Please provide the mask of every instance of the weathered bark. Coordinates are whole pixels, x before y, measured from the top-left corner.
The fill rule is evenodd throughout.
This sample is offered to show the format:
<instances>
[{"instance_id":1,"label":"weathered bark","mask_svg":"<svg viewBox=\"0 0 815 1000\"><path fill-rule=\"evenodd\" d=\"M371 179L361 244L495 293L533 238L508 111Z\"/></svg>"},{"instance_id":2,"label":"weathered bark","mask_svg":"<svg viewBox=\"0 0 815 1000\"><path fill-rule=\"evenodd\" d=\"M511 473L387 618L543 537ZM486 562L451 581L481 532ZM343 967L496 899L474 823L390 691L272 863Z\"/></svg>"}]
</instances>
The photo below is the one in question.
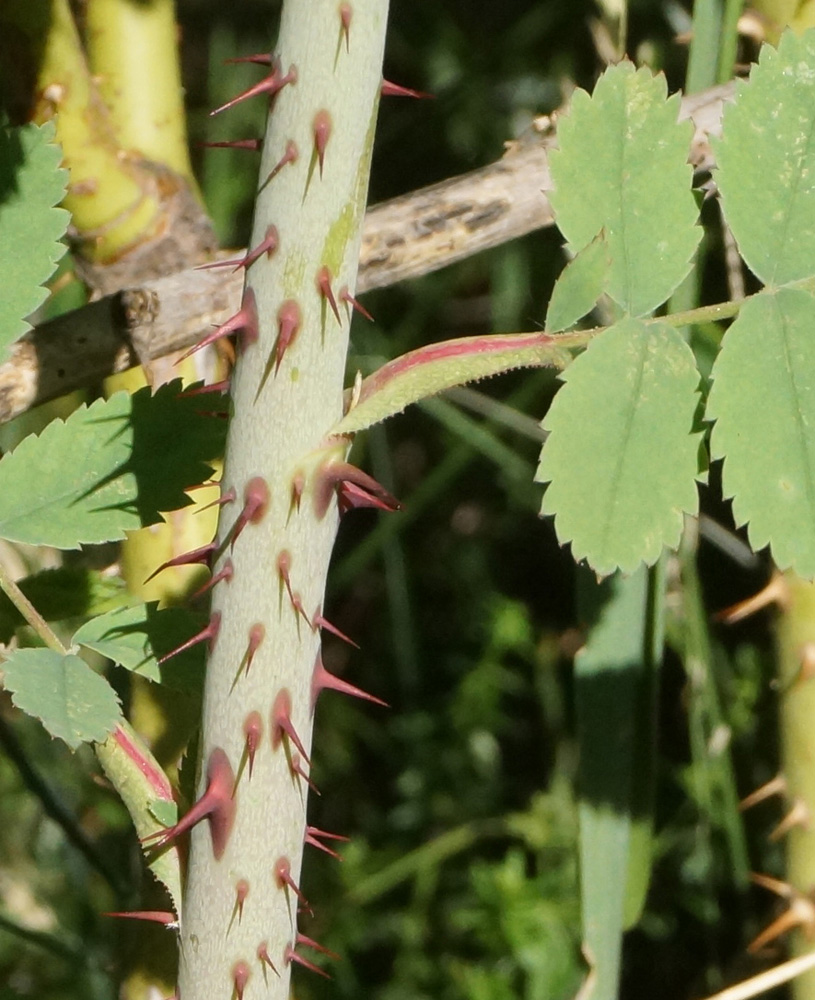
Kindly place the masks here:
<instances>
[{"instance_id":1,"label":"weathered bark","mask_svg":"<svg viewBox=\"0 0 815 1000\"><path fill-rule=\"evenodd\" d=\"M130 367L188 347L238 309L243 282L241 273L189 269L133 288L42 325L13 347L10 360L0 366L0 423L34 406ZM548 153L556 141L555 118L542 120L524 139L512 144L497 163L371 208L364 223L358 287L359 293L432 272L448 264L552 224L553 216L545 191L549 184ZM692 118L697 127L690 151L691 162L704 169L713 163L708 137L719 133L723 106L733 93L731 84L683 99L682 116Z\"/></svg>"}]
</instances>

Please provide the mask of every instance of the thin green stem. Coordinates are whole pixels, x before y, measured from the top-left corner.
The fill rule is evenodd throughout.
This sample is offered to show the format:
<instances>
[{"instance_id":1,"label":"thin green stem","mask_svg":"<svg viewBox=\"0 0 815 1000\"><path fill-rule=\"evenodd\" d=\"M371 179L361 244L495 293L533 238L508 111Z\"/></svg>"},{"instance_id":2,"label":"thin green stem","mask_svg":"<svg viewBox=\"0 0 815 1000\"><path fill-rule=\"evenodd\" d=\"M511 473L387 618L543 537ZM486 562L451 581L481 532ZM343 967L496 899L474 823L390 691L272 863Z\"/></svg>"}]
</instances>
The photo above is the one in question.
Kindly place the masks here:
<instances>
[{"instance_id":1,"label":"thin green stem","mask_svg":"<svg viewBox=\"0 0 815 1000\"><path fill-rule=\"evenodd\" d=\"M725 6L722 21L721 40L716 83L721 84L726 83L732 78L737 57L738 43L738 21L744 5L742 0L725 0Z\"/></svg>"},{"instance_id":2,"label":"thin green stem","mask_svg":"<svg viewBox=\"0 0 815 1000\"><path fill-rule=\"evenodd\" d=\"M720 57L720 44L722 24L722 0L695 0L693 7L692 35L686 79L686 93L695 93L713 85L717 80L717 69Z\"/></svg>"},{"instance_id":3,"label":"thin green stem","mask_svg":"<svg viewBox=\"0 0 815 1000\"><path fill-rule=\"evenodd\" d=\"M0 588L12 602L25 620L42 640L45 646L62 655L67 655L68 651L55 633L13 580L8 575L4 567L0 563Z\"/></svg>"}]
</instances>

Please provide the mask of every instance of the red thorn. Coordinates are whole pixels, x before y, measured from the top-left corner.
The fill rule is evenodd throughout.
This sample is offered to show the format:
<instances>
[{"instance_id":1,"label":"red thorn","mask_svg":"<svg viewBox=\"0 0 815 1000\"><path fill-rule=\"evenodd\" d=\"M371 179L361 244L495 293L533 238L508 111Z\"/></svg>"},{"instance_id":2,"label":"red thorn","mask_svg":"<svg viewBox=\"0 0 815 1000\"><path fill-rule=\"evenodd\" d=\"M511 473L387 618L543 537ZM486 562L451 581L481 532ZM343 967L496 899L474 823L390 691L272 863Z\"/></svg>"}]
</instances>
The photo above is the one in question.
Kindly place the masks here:
<instances>
[{"instance_id":1,"label":"red thorn","mask_svg":"<svg viewBox=\"0 0 815 1000\"><path fill-rule=\"evenodd\" d=\"M278 335L275 350L275 373L277 374L281 363L286 352L292 344L299 332L302 321L301 309L295 300L289 299L283 302L278 311Z\"/></svg>"},{"instance_id":2,"label":"red thorn","mask_svg":"<svg viewBox=\"0 0 815 1000\"><path fill-rule=\"evenodd\" d=\"M197 270L205 270L232 267L236 270L242 266L244 258L229 258L227 259L217 260L198 265L193 269Z\"/></svg>"},{"instance_id":3,"label":"red thorn","mask_svg":"<svg viewBox=\"0 0 815 1000\"><path fill-rule=\"evenodd\" d=\"M189 600L194 601L222 581L230 581L234 574L234 568L231 559L226 558L222 569L218 573L214 575L190 596Z\"/></svg>"},{"instance_id":4,"label":"red thorn","mask_svg":"<svg viewBox=\"0 0 815 1000\"><path fill-rule=\"evenodd\" d=\"M252 711L247 716L244 722L243 729L245 740L245 747L248 759L249 767L249 779L252 777L255 755L261 739L263 725L261 716L258 711Z\"/></svg>"},{"instance_id":5,"label":"red thorn","mask_svg":"<svg viewBox=\"0 0 815 1000\"><path fill-rule=\"evenodd\" d=\"M276 67L268 76L221 106L210 112L210 118L248 99L265 93L273 97L285 86L297 81L297 72L295 67L291 66L288 73L282 77Z\"/></svg>"},{"instance_id":6,"label":"red thorn","mask_svg":"<svg viewBox=\"0 0 815 1000\"><path fill-rule=\"evenodd\" d=\"M290 861L285 857L280 857L275 864L274 869L275 880L279 888L287 888L293 892L305 909L311 912L309 904L296 882L291 874Z\"/></svg>"},{"instance_id":7,"label":"red thorn","mask_svg":"<svg viewBox=\"0 0 815 1000\"><path fill-rule=\"evenodd\" d=\"M291 555L289 551L285 549L279 553L277 560L277 569L279 578L284 585L288 593L290 600L292 599L292 591L290 579L291 563Z\"/></svg>"},{"instance_id":8,"label":"red thorn","mask_svg":"<svg viewBox=\"0 0 815 1000\"><path fill-rule=\"evenodd\" d=\"M219 860L224 853L234 819L236 805L232 795L234 779L233 771L226 753L220 748L216 747L210 754L207 769L207 790L178 823L143 839L143 843L147 843L151 849L160 849L186 832L206 817L210 827L210 833L215 860Z\"/></svg>"},{"instance_id":9,"label":"red thorn","mask_svg":"<svg viewBox=\"0 0 815 1000\"><path fill-rule=\"evenodd\" d=\"M254 623L249 630L249 638L246 650L242 659L239 671L244 670L244 676L248 674L250 668L256 652L265 637L265 626L261 623Z\"/></svg>"},{"instance_id":10,"label":"red thorn","mask_svg":"<svg viewBox=\"0 0 815 1000\"><path fill-rule=\"evenodd\" d=\"M387 512L392 512L401 508L401 504L394 498L387 500L383 496L372 493L354 482L344 482L340 487L338 496L340 512L344 513L351 509L358 508L374 508L383 510Z\"/></svg>"},{"instance_id":11,"label":"red thorn","mask_svg":"<svg viewBox=\"0 0 815 1000\"><path fill-rule=\"evenodd\" d=\"M321 793L310 778L309 774L304 769L299 754L293 753L290 759L290 771L293 777L298 777L305 781L314 793L321 797Z\"/></svg>"},{"instance_id":12,"label":"red thorn","mask_svg":"<svg viewBox=\"0 0 815 1000\"><path fill-rule=\"evenodd\" d=\"M390 707L387 703L334 675L327 671L323 664L321 655L318 653L314 664L311 688L311 699L313 712L320 692L327 689L336 691L343 694L372 702L383 707Z\"/></svg>"},{"instance_id":13,"label":"red thorn","mask_svg":"<svg viewBox=\"0 0 815 1000\"><path fill-rule=\"evenodd\" d=\"M349 52L350 40L350 27L352 18L353 10L350 3L340 3L339 8L341 31L345 39L346 51Z\"/></svg>"},{"instance_id":14,"label":"red thorn","mask_svg":"<svg viewBox=\"0 0 815 1000\"><path fill-rule=\"evenodd\" d=\"M286 165L296 162L299 156L299 150L295 140L288 140L283 155L267 176L261 186L264 187L271 182Z\"/></svg>"},{"instance_id":15,"label":"red thorn","mask_svg":"<svg viewBox=\"0 0 815 1000\"><path fill-rule=\"evenodd\" d=\"M177 398L184 398L213 393L227 393L230 388L230 380L226 379L221 381L213 383L199 385L183 390L177 394ZM209 483L204 484L196 484L196 487L190 487L190 489L200 486L213 485Z\"/></svg>"},{"instance_id":16,"label":"red thorn","mask_svg":"<svg viewBox=\"0 0 815 1000\"><path fill-rule=\"evenodd\" d=\"M153 573L148 576L144 582L146 584L154 578L165 569L178 566L198 564L207 565L209 564L210 557L217 547L217 542L211 542L206 545L168 560L160 565Z\"/></svg>"},{"instance_id":17,"label":"red thorn","mask_svg":"<svg viewBox=\"0 0 815 1000\"><path fill-rule=\"evenodd\" d=\"M381 95L385 97L392 96L408 97L422 99L432 99L435 95L404 87L383 79L381 86Z\"/></svg>"},{"instance_id":18,"label":"red thorn","mask_svg":"<svg viewBox=\"0 0 815 1000\"><path fill-rule=\"evenodd\" d=\"M331 285L331 272L327 266L323 266L318 270L316 282L318 290L321 295L328 303L338 322L341 323L341 319L337 303Z\"/></svg>"},{"instance_id":19,"label":"red thorn","mask_svg":"<svg viewBox=\"0 0 815 1000\"><path fill-rule=\"evenodd\" d=\"M319 165L321 179L323 174L325 151L331 135L332 125L332 121L329 113L325 110L319 110L315 116L313 124L314 149L316 153Z\"/></svg>"},{"instance_id":20,"label":"red thorn","mask_svg":"<svg viewBox=\"0 0 815 1000\"><path fill-rule=\"evenodd\" d=\"M241 308L235 314L183 354L173 363L177 365L208 345L241 330L241 345L244 349L258 339L258 320L254 293L250 287L244 291Z\"/></svg>"},{"instance_id":21,"label":"red thorn","mask_svg":"<svg viewBox=\"0 0 815 1000\"><path fill-rule=\"evenodd\" d=\"M291 599L291 604L296 613L301 616L309 628L314 629L305 611L300 593L298 592L293 592Z\"/></svg>"},{"instance_id":22,"label":"red thorn","mask_svg":"<svg viewBox=\"0 0 815 1000\"><path fill-rule=\"evenodd\" d=\"M235 912L237 913L239 924L242 920L244 904L249 892L249 885L248 881L244 879L239 879L236 884L236 891Z\"/></svg>"},{"instance_id":23,"label":"red thorn","mask_svg":"<svg viewBox=\"0 0 815 1000\"><path fill-rule=\"evenodd\" d=\"M273 705L271 714L272 732L272 744L273 750L277 750L280 745L285 734L298 750L306 763L310 766L311 760L293 725L291 718L291 698L288 690L284 688L278 694Z\"/></svg>"},{"instance_id":24,"label":"red thorn","mask_svg":"<svg viewBox=\"0 0 815 1000\"><path fill-rule=\"evenodd\" d=\"M313 630L322 629L329 632L355 648L360 649L359 645L330 622L322 615L319 605L311 621Z\"/></svg>"},{"instance_id":25,"label":"red thorn","mask_svg":"<svg viewBox=\"0 0 815 1000\"><path fill-rule=\"evenodd\" d=\"M284 959L287 964L294 962L313 972L328 979L332 979L329 974L307 959L297 953L290 943L285 948Z\"/></svg>"},{"instance_id":26,"label":"red thorn","mask_svg":"<svg viewBox=\"0 0 815 1000\"><path fill-rule=\"evenodd\" d=\"M106 912L101 915L107 917L133 919L158 923L172 929L178 927L178 919L175 913L164 911L129 911L127 912Z\"/></svg>"},{"instance_id":27,"label":"red thorn","mask_svg":"<svg viewBox=\"0 0 815 1000\"><path fill-rule=\"evenodd\" d=\"M256 261L265 254L267 257L271 257L275 252L279 245L279 235L277 229L274 225L267 226L265 237L257 247L247 252L245 256L240 262L237 269L241 267L247 269Z\"/></svg>"},{"instance_id":28,"label":"red thorn","mask_svg":"<svg viewBox=\"0 0 815 1000\"><path fill-rule=\"evenodd\" d=\"M290 602L295 612L302 616L309 627L313 630L313 625L309 620L304 608L300 594L292 589L290 576L291 564L291 556L288 550L282 550L278 556L277 563L278 575L288 594Z\"/></svg>"},{"instance_id":29,"label":"red thorn","mask_svg":"<svg viewBox=\"0 0 815 1000\"><path fill-rule=\"evenodd\" d=\"M374 318L368 310L364 308L360 302L348 291L347 286L343 286L339 294L340 301L349 304L352 308L358 312L371 322L374 322Z\"/></svg>"},{"instance_id":30,"label":"red thorn","mask_svg":"<svg viewBox=\"0 0 815 1000\"><path fill-rule=\"evenodd\" d=\"M257 476L249 480L244 490L244 506L230 532L230 546L233 547L243 531L248 524L258 524L264 516L268 507L270 497L268 485L263 477Z\"/></svg>"},{"instance_id":31,"label":"red thorn","mask_svg":"<svg viewBox=\"0 0 815 1000\"><path fill-rule=\"evenodd\" d=\"M257 952L257 957L264 969L264 976L265 974L265 966L268 966L279 978L279 972L271 960L268 951L268 943L264 941L258 945Z\"/></svg>"},{"instance_id":32,"label":"red thorn","mask_svg":"<svg viewBox=\"0 0 815 1000\"><path fill-rule=\"evenodd\" d=\"M401 509L401 503L374 479L363 471L345 462L334 462L322 467L319 472L315 492L315 505L317 516L323 517L329 506L332 494L336 489L341 513L355 507L374 507L387 511L395 511Z\"/></svg>"},{"instance_id":33,"label":"red thorn","mask_svg":"<svg viewBox=\"0 0 815 1000\"><path fill-rule=\"evenodd\" d=\"M246 56L228 58L223 61L225 65L234 64L249 63L261 65L266 65L270 66L274 64L274 57L269 53L259 53Z\"/></svg>"},{"instance_id":34,"label":"red thorn","mask_svg":"<svg viewBox=\"0 0 815 1000\"><path fill-rule=\"evenodd\" d=\"M321 953L334 960L340 960L340 955L320 944L318 942L302 933L298 932L295 939L296 945L300 945L311 948Z\"/></svg>"},{"instance_id":35,"label":"red thorn","mask_svg":"<svg viewBox=\"0 0 815 1000\"><path fill-rule=\"evenodd\" d=\"M216 640L220 626L221 616L219 612L213 612L209 622L201 631L186 641L157 660L157 664L162 664L177 655L203 642L207 642L211 650Z\"/></svg>"},{"instance_id":36,"label":"red thorn","mask_svg":"<svg viewBox=\"0 0 815 1000\"><path fill-rule=\"evenodd\" d=\"M201 142L197 145L207 148L232 148L259 152L262 148L263 140L259 138L250 138L248 139L225 141L217 141Z\"/></svg>"},{"instance_id":37,"label":"red thorn","mask_svg":"<svg viewBox=\"0 0 815 1000\"><path fill-rule=\"evenodd\" d=\"M304 844L317 848L340 862L344 859L338 853L307 833L304 837Z\"/></svg>"},{"instance_id":38,"label":"red thorn","mask_svg":"<svg viewBox=\"0 0 815 1000\"><path fill-rule=\"evenodd\" d=\"M335 851L322 842L321 838L337 841L345 842L349 842L349 838L344 836L328 832L312 826L307 826L304 838L304 844L317 848L338 861L342 861L344 859Z\"/></svg>"},{"instance_id":39,"label":"red thorn","mask_svg":"<svg viewBox=\"0 0 815 1000\"><path fill-rule=\"evenodd\" d=\"M251 972L247 963L243 961L238 961L233 968L232 973L234 988L233 996L236 996L237 1000L243 1000L244 991L249 980Z\"/></svg>"},{"instance_id":40,"label":"red thorn","mask_svg":"<svg viewBox=\"0 0 815 1000\"><path fill-rule=\"evenodd\" d=\"M196 513L200 514L214 506L224 506L236 500L237 498L236 488L232 487L225 492L217 499L199 508Z\"/></svg>"},{"instance_id":41,"label":"red thorn","mask_svg":"<svg viewBox=\"0 0 815 1000\"><path fill-rule=\"evenodd\" d=\"M305 476L302 471L298 471L292 476L291 495L291 500L292 504L299 511L303 494L305 487Z\"/></svg>"}]
</instances>

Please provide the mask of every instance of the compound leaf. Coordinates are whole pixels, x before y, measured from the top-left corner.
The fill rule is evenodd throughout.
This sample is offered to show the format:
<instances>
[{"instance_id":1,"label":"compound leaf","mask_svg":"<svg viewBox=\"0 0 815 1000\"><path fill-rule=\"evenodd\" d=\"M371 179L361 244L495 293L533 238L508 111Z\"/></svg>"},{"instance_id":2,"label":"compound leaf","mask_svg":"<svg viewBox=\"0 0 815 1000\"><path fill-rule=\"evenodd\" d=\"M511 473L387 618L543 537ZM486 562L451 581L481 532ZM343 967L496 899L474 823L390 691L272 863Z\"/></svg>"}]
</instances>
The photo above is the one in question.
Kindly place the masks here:
<instances>
[{"instance_id":1,"label":"compound leaf","mask_svg":"<svg viewBox=\"0 0 815 1000\"><path fill-rule=\"evenodd\" d=\"M751 544L756 551L769 544L776 564L782 569L793 567L800 575L815 577L815 414L815 297L801 290L783 289L774 294L765 293L747 300L726 334L712 374L713 384L705 414L716 421L711 436L711 456L724 459L723 486L725 497L733 497L733 511L737 525L747 524Z\"/></svg>"},{"instance_id":2,"label":"compound leaf","mask_svg":"<svg viewBox=\"0 0 815 1000\"><path fill-rule=\"evenodd\" d=\"M50 734L65 741L74 750L83 742L97 742L105 739L121 719L121 710L117 696L108 682L79 657L73 654L63 655L51 649L29 649L14 650L2 666L4 687L12 694L12 702L24 712L40 719Z\"/></svg>"},{"instance_id":3,"label":"compound leaf","mask_svg":"<svg viewBox=\"0 0 815 1000\"><path fill-rule=\"evenodd\" d=\"M19 127L0 126L0 271L3 275L3 293L0 297L0 360L4 359L7 347L28 331L31 325L24 321L46 298L47 290L43 287L66 249L60 241L66 232L70 217L68 212L56 207L64 197L68 174L60 167L62 152L53 142L55 131L53 122L40 126L29 124Z\"/></svg>"},{"instance_id":4,"label":"compound leaf","mask_svg":"<svg viewBox=\"0 0 815 1000\"><path fill-rule=\"evenodd\" d=\"M737 103L725 107L721 140L714 144L718 166L716 177L722 200L723 210L747 265L766 284L779 285L815 274L815 30L800 36L786 32L777 50L765 44L746 84L737 80Z\"/></svg>"},{"instance_id":5,"label":"compound leaf","mask_svg":"<svg viewBox=\"0 0 815 1000\"><path fill-rule=\"evenodd\" d=\"M630 573L642 562L654 564L664 547L678 544L684 512L695 513L698 501L696 487L698 435L693 432L699 378L691 350L678 333L667 324L625 319L598 336L561 376L565 384L558 392L542 425L550 434L542 450L536 480L550 483L544 496L542 514L554 514L557 534L562 543L571 542L574 560L585 559L599 575L607 575L617 568Z\"/></svg>"},{"instance_id":6,"label":"compound leaf","mask_svg":"<svg viewBox=\"0 0 815 1000\"><path fill-rule=\"evenodd\" d=\"M612 260L607 291L630 316L646 315L666 300L687 274L702 231L695 223L698 214L691 188L691 170L686 161L692 125L677 122L679 103L677 95L666 100L665 77L652 75L648 69L635 70L631 63L622 63L604 72L591 97L579 89L574 95L570 114L561 120L558 127L559 150L551 155L550 164L555 189L551 196L559 228L575 252L580 251L604 228Z\"/></svg>"}]
</instances>

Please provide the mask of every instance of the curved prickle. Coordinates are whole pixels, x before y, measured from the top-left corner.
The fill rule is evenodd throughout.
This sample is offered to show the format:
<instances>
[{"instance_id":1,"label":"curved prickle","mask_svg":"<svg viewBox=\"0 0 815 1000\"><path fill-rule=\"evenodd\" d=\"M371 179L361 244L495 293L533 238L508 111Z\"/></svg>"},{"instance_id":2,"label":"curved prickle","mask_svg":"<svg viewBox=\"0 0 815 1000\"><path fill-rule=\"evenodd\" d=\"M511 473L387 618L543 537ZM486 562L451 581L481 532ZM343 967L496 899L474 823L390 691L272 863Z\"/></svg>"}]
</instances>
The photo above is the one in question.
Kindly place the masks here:
<instances>
[{"instance_id":1,"label":"curved prickle","mask_svg":"<svg viewBox=\"0 0 815 1000\"><path fill-rule=\"evenodd\" d=\"M179 654L204 642L206 642L211 650L217 638L219 632L221 620L220 612L213 612L207 625L201 630L193 636L157 660L158 664L162 664Z\"/></svg>"},{"instance_id":2,"label":"curved prickle","mask_svg":"<svg viewBox=\"0 0 815 1000\"><path fill-rule=\"evenodd\" d=\"M210 117L217 115L226 110L231 108L244 101L263 94L268 94L272 98L285 86L296 82L297 78L296 67L291 66L286 76L281 76L279 71L276 67L268 76L219 107L209 112ZM251 57L245 61L257 62L257 58Z\"/></svg>"},{"instance_id":3,"label":"curved prickle","mask_svg":"<svg viewBox=\"0 0 815 1000\"><path fill-rule=\"evenodd\" d=\"M256 340L258 336L258 320L254 293L248 288L243 297L241 309L231 317L178 358L174 363L177 365L205 347L223 338L241 332L240 344L244 349Z\"/></svg>"},{"instance_id":4,"label":"curved prickle","mask_svg":"<svg viewBox=\"0 0 815 1000\"><path fill-rule=\"evenodd\" d=\"M220 860L226 847L233 824L236 806L233 796L233 771L226 754L221 748L215 748L210 755L207 770L207 786L203 795L175 825L144 838L143 843L154 849L161 849L187 832L204 819L208 819L213 853L216 860Z\"/></svg>"},{"instance_id":5,"label":"curved prickle","mask_svg":"<svg viewBox=\"0 0 815 1000\"><path fill-rule=\"evenodd\" d=\"M310 757L291 720L291 696L287 689L283 689L278 693L273 706L271 715L272 729L272 744L273 750L278 750L285 735L291 741L300 753L307 764L311 764Z\"/></svg>"},{"instance_id":6,"label":"curved prickle","mask_svg":"<svg viewBox=\"0 0 815 1000\"><path fill-rule=\"evenodd\" d=\"M314 666L312 676L311 697L312 713L315 707L317 699L321 691L328 689L377 704L383 707L389 707L386 702L337 677L326 670L323 664L321 655L318 653Z\"/></svg>"}]
</instances>

